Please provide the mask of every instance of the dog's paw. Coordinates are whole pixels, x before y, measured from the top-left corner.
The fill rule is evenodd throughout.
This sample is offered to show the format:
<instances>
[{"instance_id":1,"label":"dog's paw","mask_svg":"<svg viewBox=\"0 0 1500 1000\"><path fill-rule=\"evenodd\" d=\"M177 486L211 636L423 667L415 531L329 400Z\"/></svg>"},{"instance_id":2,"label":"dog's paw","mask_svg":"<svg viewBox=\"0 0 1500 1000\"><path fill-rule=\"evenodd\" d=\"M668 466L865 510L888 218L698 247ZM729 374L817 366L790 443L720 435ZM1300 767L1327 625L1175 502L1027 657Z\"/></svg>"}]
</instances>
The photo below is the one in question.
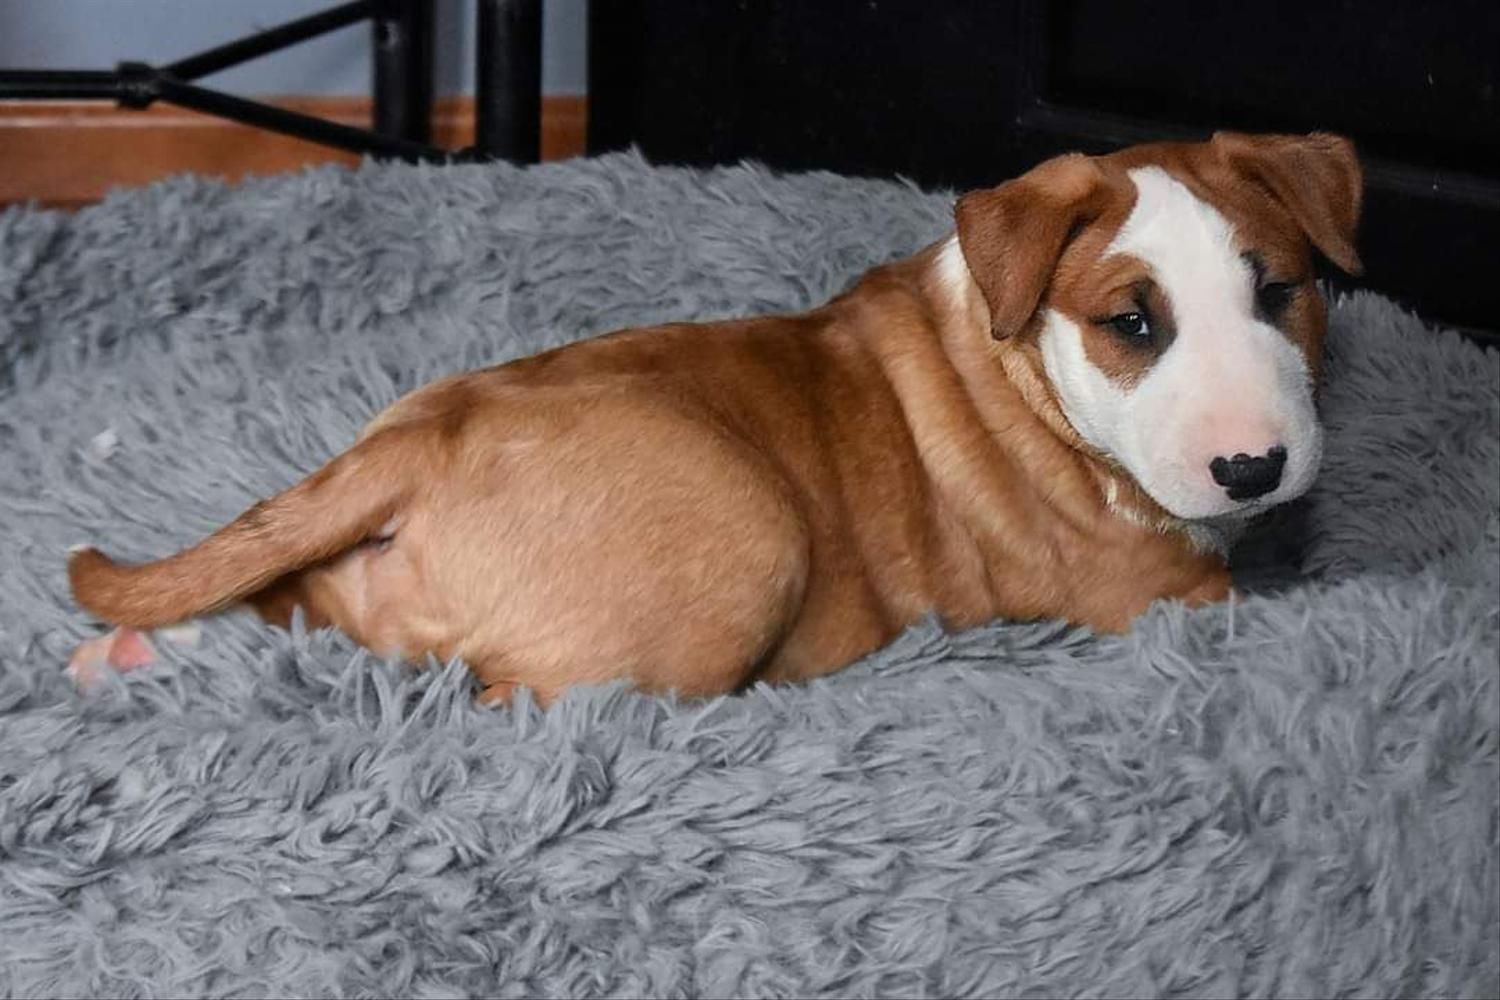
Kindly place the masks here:
<instances>
[{"instance_id":1,"label":"dog's paw","mask_svg":"<svg viewBox=\"0 0 1500 1000\"><path fill-rule=\"evenodd\" d=\"M65 672L78 690L87 690L100 680L106 671L125 672L156 663L156 652L143 632L126 628L117 628L104 635L81 643L71 656Z\"/></svg>"}]
</instances>

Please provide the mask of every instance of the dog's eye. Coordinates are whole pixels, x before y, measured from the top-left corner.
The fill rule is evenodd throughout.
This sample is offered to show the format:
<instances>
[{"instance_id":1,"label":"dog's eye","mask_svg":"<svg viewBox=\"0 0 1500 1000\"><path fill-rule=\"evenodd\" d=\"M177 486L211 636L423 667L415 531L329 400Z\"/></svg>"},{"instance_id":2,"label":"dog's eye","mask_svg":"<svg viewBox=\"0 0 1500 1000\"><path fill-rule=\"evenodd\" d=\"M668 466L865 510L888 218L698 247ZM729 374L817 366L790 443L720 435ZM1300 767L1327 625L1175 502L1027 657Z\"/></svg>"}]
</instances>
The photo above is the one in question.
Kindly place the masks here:
<instances>
[{"instance_id":1,"label":"dog's eye","mask_svg":"<svg viewBox=\"0 0 1500 1000\"><path fill-rule=\"evenodd\" d=\"M1113 330L1125 338L1133 340L1145 340L1150 338L1152 334L1151 327L1145 315L1139 312L1130 312L1112 317L1106 321Z\"/></svg>"},{"instance_id":2,"label":"dog's eye","mask_svg":"<svg viewBox=\"0 0 1500 1000\"><path fill-rule=\"evenodd\" d=\"M1257 287L1255 295L1257 307L1263 315L1273 319L1279 317L1289 304L1296 290L1293 284L1285 282L1268 282Z\"/></svg>"}]
</instances>

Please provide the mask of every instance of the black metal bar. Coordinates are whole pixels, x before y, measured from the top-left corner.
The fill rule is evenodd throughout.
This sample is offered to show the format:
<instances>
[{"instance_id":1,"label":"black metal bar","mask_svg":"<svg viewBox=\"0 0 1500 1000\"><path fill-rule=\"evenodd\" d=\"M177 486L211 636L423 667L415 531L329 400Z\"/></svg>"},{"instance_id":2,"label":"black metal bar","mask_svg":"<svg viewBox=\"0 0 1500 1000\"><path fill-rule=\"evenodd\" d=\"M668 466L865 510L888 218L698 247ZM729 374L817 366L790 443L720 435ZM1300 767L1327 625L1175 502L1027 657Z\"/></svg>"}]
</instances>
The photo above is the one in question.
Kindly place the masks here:
<instances>
[{"instance_id":1,"label":"black metal bar","mask_svg":"<svg viewBox=\"0 0 1500 1000\"><path fill-rule=\"evenodd\" d=\"M449 152L421 143L383 136L367 130L347 126L193 85L162 73L155 80L156 96L162 100L192 109L353 152L397 158L409 161L446 161L453 157Z\"/></svg>"},{"instance_id":2,"label":"black metal bar","mask_svg":"<svg viewBox=\"0 0 1500 1000\"><path fill-rule=\"evenodd\" d=\"M433 49L434 5L428 0L382 0L372 21L374 120L375 130L384 136L422 143L429 142L433 89Z\"/></svg>"},{"instance_id":3,"label":"black metal bar","mask_svg":"<svg viewBox=\"0 0 1500 1000\"><path fill-rule=\"evenodd\" d=\"M483 157L496 157L522 163L537 162L540 154L541 37L541 0L477 0L476 154Z\"/></svg>"},{"instance_id":4,"label":"black metal bar","mask_svg":"<svg viewBox=\"0 0 1500 1000\"><path fill-rule=\"evenodd\" d=\"M354 0L348 3L290 22L183 59L164 67L164 71L182 80L194 80L374 16L379 5L375 0Z\"/></svg>"},{"instance_id":5,"label":"black metal bar","mask_svg":"<svg viewBox=\"0 0 1500 1000\"><path fill-rule=\"evenodd\" d=\"M115 71L47 70L0 70L0 99L70 99L75 100L118 99L120 91L120 77Z\"/></svg>"},{"instance_id":6,"label":"black metal bar","mask_svg":"<svg viewBox=\"0 0 1500 1000\"><path fill-rule=\"evenodd\" d=\"M123 62L113 71L0 70L0 99L112 99L127 107L144 108L159 99L217 116L353 152L418 161L449 161L458 155L428 144L433 83L433 0L356 0L187 58L160 69L138 62ZM368 18L376 20L375 78L377 133L197 86L189 81ZM539 131L539 0L524 0L519 37L532 37L531 49L521 53L537 70L536 98L531 102Z\"/></svg>"}]
</instances>

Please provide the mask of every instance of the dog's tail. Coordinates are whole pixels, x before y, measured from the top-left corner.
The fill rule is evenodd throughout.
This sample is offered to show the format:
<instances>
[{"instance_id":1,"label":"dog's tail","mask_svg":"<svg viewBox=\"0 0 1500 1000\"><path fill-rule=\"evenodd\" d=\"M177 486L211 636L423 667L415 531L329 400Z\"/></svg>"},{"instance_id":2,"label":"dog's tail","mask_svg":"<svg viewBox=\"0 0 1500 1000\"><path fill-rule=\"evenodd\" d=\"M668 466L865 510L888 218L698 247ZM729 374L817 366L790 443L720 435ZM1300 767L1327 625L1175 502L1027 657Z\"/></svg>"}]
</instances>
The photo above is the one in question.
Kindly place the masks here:
<instances>
[{"instance_id":1,"label":"dog's tail","mask_svg":"<svg viewBox=\"0 0 1500 1000\"><path fill-rule=\"evenodd\" d=\"M288 573L325 561L372 537L409 503L421 468L419 430L395 427L371 434L296 485L256 505L200 543L167 558L139 565L121 565L92 547L75 550L69 557L68 574L75 600L87 610L110 624L141 629L160 627L224 608L261 590Z\"/></svg>"}]
</instances>

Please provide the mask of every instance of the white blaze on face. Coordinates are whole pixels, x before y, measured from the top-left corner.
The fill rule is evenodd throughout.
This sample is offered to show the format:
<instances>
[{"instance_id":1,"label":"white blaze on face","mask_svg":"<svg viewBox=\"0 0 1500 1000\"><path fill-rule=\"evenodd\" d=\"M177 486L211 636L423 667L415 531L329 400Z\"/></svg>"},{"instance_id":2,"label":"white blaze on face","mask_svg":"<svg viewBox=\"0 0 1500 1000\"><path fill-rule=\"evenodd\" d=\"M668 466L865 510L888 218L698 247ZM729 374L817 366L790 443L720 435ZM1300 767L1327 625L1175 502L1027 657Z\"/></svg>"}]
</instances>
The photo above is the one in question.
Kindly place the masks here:
<instances>
[{"instance_id":1,"label":"white blaze on face","mask_svg":"<svg viewBox=\"0 0 1500 1000\"><path fill-rule=\"evenodd\" d=\"M1088 359L1078 321L1048 309L1040 336L1044 365L1070 422L1083 438L1121 463L1156 501L1177 517L1193 520L1251 513L1298 496L1310 486L1321 456L1321 432L1314 410L1311 375L1302 353L1277 328L1255 316L1253 270L1241 258L1231 225L1220 213L1158 167L1130 170L1137 192L1137 203L1104 255L1129 254L1145 263L1170 304L1176 337L1146 374L1132 386L1118 385ZM1250 502L1235 501L1211 475L1210 464L1215 457L1262 456L1279 444L1288 453L1278 488Z\"/></svg>"}]
</instances>

